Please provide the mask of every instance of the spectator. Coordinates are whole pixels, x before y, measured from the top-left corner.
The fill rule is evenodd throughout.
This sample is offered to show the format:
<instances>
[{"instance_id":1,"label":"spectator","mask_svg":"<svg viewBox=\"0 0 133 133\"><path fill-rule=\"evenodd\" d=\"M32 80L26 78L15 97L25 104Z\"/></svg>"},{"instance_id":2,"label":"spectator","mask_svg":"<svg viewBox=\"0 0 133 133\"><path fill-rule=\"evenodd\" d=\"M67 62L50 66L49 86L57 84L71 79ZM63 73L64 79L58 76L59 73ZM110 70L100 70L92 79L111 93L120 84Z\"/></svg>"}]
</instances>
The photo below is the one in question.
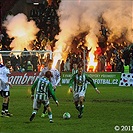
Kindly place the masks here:
<instances>
[{"instance_id":1,"label":"spectator","mask_svg":"<svg viewBox=\"0 0 133 133\"><path fill-rule=\"evenodd\" d=\"M72 73L72 75L76 74L78 72L77 65L78 64L73 64Z\"/></svg>"},{"instance_id":2,"label":"spectator","mask_svg":"<svg viewBox=\"0 0 133 133\"><path fill-rule=\"evenodd\" d=\"M4 39L4 34L0 31L0 42L2 42L3 37Z\"/></svg>"},{"instance_id":3,"label":"spectator","mask_svg":"<svg viewBox=\"0 0 133 133\"><path fill-rule=\"evenodd\" d=\"M61 72L64 72L64 60L62 60L60 68L61 68Z\"/></svg>"},{"instance_id":4,"label":"spectator","mask_svg":"<svg viewBox=\"0 0 133 133\"><path fill-rule=\"evenodd\" d=\"M32 56L31 62L33 65L33 71L36 71L37 73L38 69L38 65L37 67L38 63L38 58L35 54L34 52Z\"/></svg>"},{"instance_id":5,"label":"spectator","mask_svg":"<svg viewBox=\"0 0 133 133\"><path fill-rule=\"evenodd\" d=\"M26 68L26 72L32 72L33 70L33 63L32 65L31 61L27 61Z\"/></svg>"},{"instance_id":6,"label":"spectator","mask_svg":"<svg viewBox=\"0 0 133 133\"><path fill-rule=\"evenodd\" d=\"M129 65L130 69L130 73L133 73L133 54L131 52L130 54L130 64Z\"/></svg>"},{"instance_id":7,"label":"spectator","mask_svg":"<svg viewBox=\"0 0 133 133\"><path fill-rule=\"evenodd\" d=\"M70 71L70 59L68 58L65 63L64 66L64 71Z\"/></svg>"}]
</instances>

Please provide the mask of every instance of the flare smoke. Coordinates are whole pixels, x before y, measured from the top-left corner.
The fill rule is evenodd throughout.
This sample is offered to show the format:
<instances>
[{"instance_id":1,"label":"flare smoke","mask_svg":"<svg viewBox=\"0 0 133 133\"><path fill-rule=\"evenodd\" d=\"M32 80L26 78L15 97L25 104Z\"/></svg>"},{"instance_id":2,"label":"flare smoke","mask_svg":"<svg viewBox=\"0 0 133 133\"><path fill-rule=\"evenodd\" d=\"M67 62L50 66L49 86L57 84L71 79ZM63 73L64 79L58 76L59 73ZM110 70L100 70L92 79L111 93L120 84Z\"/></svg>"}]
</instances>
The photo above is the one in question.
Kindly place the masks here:
<instances>
[{"instance_id":1,"label":"flare smoke","mask_svg":"<svg viewBox=\"0 0 133 133\"><path fill-rule=\"evenodd\" d=\"M36 34L39 30L36 26L34 21L33 20L29 21L28 20L25 14L21 13L17 14L16 16L8 15L6 19L3 24L4 27L6 27L7 33L10 38L14 38L11 44L10 43L10 47L14 48L12 49L14 50L23 50L25 48L29 50L31 50L30 43L32 41L35 39L36 39Z\"/></svg>"},{"instance_id":2,"label":"flare smoke","mask_svg":"<svg viewBox=\"0 0 133 133\"><path fill-rule=\"evenodd\" d=\"M126 40L130 41L128 42L133 42L132 38L133 38L132 34L133 28L133 9L132 11L133 2L130 0L112 0L108 1L102 0L93 1L89 0L76 0L72 1L66 0L62 0L59 11L61 32L60 33L56 38L59 39L56 44L55 51L60 51L62 57L66 54L64 53L69 51L71 47L71 42L74 37L80 33L86 31L88 31L87 39L92 39L91 42L93 42L93 47L92 44L89 44L90 40L87 40L88 44L86 44L89 48L91 47L95 48L97 45L98 38L97 37L99 34L100 26L101 26L100 22L100 18L102 18L103 19L106 26L110 31L109 40L110 42L114 40L115 38L119 38L123 33L124 35Z\"/></svg>"}]
</instances>

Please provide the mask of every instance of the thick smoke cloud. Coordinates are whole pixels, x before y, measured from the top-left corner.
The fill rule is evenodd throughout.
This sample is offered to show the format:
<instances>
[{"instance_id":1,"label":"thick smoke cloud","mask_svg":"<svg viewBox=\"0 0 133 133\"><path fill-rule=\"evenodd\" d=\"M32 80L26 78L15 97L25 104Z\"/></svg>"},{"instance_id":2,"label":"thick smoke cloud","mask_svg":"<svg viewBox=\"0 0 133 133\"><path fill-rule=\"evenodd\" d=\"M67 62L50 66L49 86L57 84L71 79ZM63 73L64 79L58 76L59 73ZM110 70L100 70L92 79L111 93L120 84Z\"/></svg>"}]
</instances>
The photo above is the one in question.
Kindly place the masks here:
<instances>
[{"instance_id":1,"label":"thick smoke cloud","mask_svg":"<svg viewBox=\"0 0 133 133\"><path fill-rule=\"evenodd\" d=\"M110 42L113 41L118 38L123 34L125 35L126 40L130 41L128 42L133 42L132 38L133 38L132 34L133 28L133 9L132 11L133 2L130 0L107 0L109 1L103 0L72 0L74 1L66 0L62 0L59 11L61 32L60 33L56 38L60 40L56 43L56 51L61 51L62 55L63 56L66 50L67 53L69 49L70 51L71 46L71 42L74 37L75 36L82 32L87 31L88 31L88 38L94 39L93 40L93 46L96 47L97 45L98 38L96 37L99 35L100 25L100 17L102 17L107 27L110 31L109 40ZM88 42L88 48L90 44Z\"/></svg>"},{"instance_id":2,"label":"thick smoke cloud","mask_svg":"<svg viewBox=\"0 0 133 133\"><path fill-rule=\"evenodd\" d=\"M3 24L3 25L6 29L6 31L7 33L10 38L14 38L11 44L10 43L10 47L14 48L12 49L14 50L23 50L25 48L29 50L31 50L31 47L29 46L30 42L34 40L35 38L36 40L36 34L39 30L36 26L34 21L33 20L29 21L28 20L26 15L22 13L20 13L15 16L9 15L8 15L6 19Z\"/></svg>"}]
</instances>

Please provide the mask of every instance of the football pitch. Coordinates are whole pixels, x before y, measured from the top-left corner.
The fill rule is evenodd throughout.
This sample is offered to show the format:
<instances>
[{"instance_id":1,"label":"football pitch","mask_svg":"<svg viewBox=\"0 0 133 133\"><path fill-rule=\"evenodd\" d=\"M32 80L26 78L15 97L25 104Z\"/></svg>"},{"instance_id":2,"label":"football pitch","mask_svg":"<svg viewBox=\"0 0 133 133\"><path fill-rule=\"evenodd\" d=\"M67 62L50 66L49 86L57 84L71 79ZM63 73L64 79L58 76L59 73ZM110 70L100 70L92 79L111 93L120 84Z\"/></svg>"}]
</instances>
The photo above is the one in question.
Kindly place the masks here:
<instances>
[{"instance_id":1,"label":"football pitch","mask_svg":"<svg viewBox=\"0 0 133 133\"><path fill-rule=\"evenodd\" d=\"M109 133L124 132L128 131L133 132L133 90L132 92L133 87L114 87L106 85L98 86L98 88L101 92L101 94L97 94L93 88L89 85L86 95L84 104L85 106L83 116L80 120L78 117L78 113L74 106L73 102L72 93L68 93L68 85L62 85L57 88L56 95L59 101L59 106L57 107L54 101L50 98L50 105L52 109L54 123L49 123L48 117L42 118L40 117L43 109L42 105L35 118L31 123L28 118L31 116L32 110L32 101L30 98L30 86L14 86L11 89L11 93L9 109L10 112L13 113L13 117L8 118L4 117L0 117L0 133ZM71 118L68 120L63 120L62 116L64 112L68 112L71 114ZM2 104L2 97L0 100L0 107Z\"/></svg>"}]
</instances>

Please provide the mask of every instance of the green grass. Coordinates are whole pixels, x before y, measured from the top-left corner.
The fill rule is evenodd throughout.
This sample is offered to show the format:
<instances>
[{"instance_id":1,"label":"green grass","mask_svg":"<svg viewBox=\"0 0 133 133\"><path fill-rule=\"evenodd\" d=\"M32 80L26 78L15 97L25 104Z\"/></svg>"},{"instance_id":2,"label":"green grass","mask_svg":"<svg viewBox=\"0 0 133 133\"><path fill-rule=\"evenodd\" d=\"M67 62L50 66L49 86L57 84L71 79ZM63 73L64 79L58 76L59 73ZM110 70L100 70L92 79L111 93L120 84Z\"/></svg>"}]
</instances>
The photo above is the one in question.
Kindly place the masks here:
<instances>
[{"instance_id":1,"label":"green grass","mask_svg":"<svg viewBox=\"0 0 133 133\"><path fill-rule=\"evenodd\" d=\"M56 95L60 104L58 108L52 99L50 104L52 109L54 123L50 124L48 118L42 118L40 117L42 110L42 106L41 108L33 121L29 123L29 118L32 112L32 102L30 98L30 86L14 86L11 90L11 97L9 109L14 115L10 118L6 118L0 117L0 133L115 133L114 127L115 125L124 126L133 126L133 98L132 87L113 87L105 85L98 87L102 94L97 94L94 89L90 85L87 91L84 105L85 105L83 118L79 119L77 117L78 113L74 106L73 102L72 95L67 93L68 89L68 85L63 85L57 88ZM71 115L71 119L67 120L63 120L62 116L64 112L69 112ZM2 97L0 100L2 106Z\"/></svg>"}]
</instances>

